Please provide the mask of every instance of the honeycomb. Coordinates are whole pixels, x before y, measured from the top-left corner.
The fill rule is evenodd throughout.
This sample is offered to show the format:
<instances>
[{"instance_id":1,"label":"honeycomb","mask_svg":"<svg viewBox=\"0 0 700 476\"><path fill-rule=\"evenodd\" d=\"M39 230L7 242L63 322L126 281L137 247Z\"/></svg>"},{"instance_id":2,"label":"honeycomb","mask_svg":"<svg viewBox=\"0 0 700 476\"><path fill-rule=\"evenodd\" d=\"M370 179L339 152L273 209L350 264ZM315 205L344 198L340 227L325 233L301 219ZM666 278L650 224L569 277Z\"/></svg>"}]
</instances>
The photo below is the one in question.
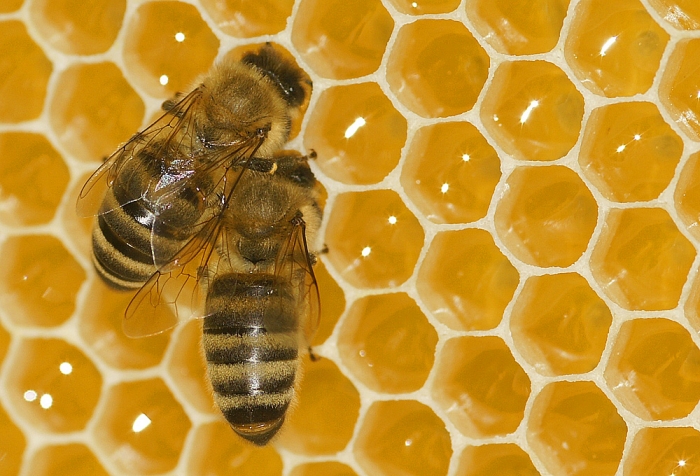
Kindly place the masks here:
<instances>
[{"instance_id":1,"label":"honeycomb","mask_svg":"<svg viewBox=\"0 0 700 476\"><path fill-rule=\"evenodd\" d=\"M700 475L700 274L700 4L695 0L226 0L0 0L0 335L0 475L146 475L365 476ZM306 360L298 399L281 435L269 447L256 448L235 437L213 405L200 352L201 323L195 320L152 338L128 339L121 332L121 318L131 296L105 289L90 265L90 220L75 217L74 202L82 183L112 150L155 117L164 99L188 87L219 58L270 41L289 52L313 79L314 92L291 148L318 153L311 167L324 187L325 213L321 236L328 249L317 267L324 316L313 343L319 361Z\"/></svg>"}]
</instances>

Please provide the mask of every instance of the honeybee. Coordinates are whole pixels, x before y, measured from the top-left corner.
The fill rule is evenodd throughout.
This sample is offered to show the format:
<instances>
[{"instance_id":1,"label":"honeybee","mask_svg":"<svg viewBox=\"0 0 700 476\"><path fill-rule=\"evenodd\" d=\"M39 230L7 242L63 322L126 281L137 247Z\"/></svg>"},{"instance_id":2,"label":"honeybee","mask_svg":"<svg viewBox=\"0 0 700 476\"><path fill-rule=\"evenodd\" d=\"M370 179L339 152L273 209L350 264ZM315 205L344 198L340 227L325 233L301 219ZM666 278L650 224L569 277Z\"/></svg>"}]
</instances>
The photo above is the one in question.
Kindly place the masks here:
<instances>
[{"instance_id":1,"label":"honeybee","mask_svg":"<svg viewBox=\"0 0 700 476\"><path fill-rule=\"evenodd\" d=\"M97 215L93 233L93 263L101 279L116 289L139 289L125 311L123 329L130 338L159 334L193 315L203 318L203 347L215 402L235 432L256 445L264 445L279 431L295 392L300 350L305 350L317 326L320 314L318 289L314 273L316 236L322 217L315 178L308 164L308 156L282 149L288 139L291 125L312 86L306 74L267 44L257 52L244 55L240 62L223 62L215 66L193 91L164 102L162 117L120 147L86 182L77 201L80 215Z\"/></svg>"}]
</instances>

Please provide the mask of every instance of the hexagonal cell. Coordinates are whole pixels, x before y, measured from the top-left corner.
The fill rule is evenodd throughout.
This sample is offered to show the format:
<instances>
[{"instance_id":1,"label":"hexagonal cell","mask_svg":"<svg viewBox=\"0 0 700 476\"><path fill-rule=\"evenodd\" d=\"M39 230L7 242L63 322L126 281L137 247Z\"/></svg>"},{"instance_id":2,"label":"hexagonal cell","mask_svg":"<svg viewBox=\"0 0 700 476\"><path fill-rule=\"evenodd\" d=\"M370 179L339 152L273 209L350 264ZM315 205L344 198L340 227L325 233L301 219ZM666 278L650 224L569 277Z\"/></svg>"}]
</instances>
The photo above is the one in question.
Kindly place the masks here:
<instances>
[{"instance_id":1,"label":"hexagonal cell","mask_svg":"<svg viewBox=\"0 0 700 476\"><path fill-rule=\"evenodd\" d=\"M700 38L680 41L676 46L665 68L659 88L659 98L663 106L670 112L671 116L677 124L692 140L700 141L700 104L697 100L697 92L700 88L700 79L697 74L697 59L700 54Z\"/></svg>"},{"instance_id":2,"label":"hexagonal cell","mask_svg":"<svg viewBox=\"0 0 700 476\"><path fill-rule=\"evenodd\" d=\"M278 33L284 29L291 14L294 0L267 0L252 2L244 0L227 0L223 1L213 0L202 0L202 6L212 18L217 27L226 34L241 38L247 38L266 35L272 35Z\"/></svg>"},{"instance_id":3,"label":"hexagonal cell","mask_svg":"<svg viewBox=\"0 0 700 476\"><path fill-rule=\"evenodd\" d=\"M454 11L459 6L460 2L459 0L421 0L417 1L413 0L389 0L400 13L415 15L429 14L448 13Z\"/></svg>"},{"instance_id":4,"label":"hexagonal cell","mask_svg":"<svg viewBox=\"0 0 700 476\"><path fill-rule=\"evenodd\" d=\"M140 126L145 110L143 102L125 79L118 67L111 62L90 64L79 64L68 68L59 77L52 101L50 113L50 122L62 146L78 159L86 161L98 161L111 154L118 145L133 135Z\"/></svg>"},{"instance_id":5,"label":"hexagonal cell","mask_svg":"<svg viewBox=\"0 0 700 476\"><path fill-rule=\"evenodd\" d=\"M380 393L404 393L416 391L423 386L433 365L435 349L438 339L437 333L415 302L405 292L365 297L353 303L339 333L338 349L345 365L370 388Z\"/></svg>"},{"instance_id":6,"label":"hexagonal cell","mask_svg":"<svg viewBox=\"0 0 700 476\"><path fill-rule=\"evenodd\" d=\"M315 149L318 155L317 162L326 175L338 181L354 184L369 184L379 182L397 166L407 135L407 121L393 106L375 82L332 87L323 92L314 107L305 132L304 145L308 150Z\"/></svg>"},{"instance_id":7,"label":"hexagonal cell","mask_svg":"<svg viewBox=\"0 0 700 476\"><path fill-rule=\"evenodd\" d=\"M528 454L515 444L488 444L480 446L467 446L462 453L459 460L459 465L455 476L541 476L533 464Z\"/></svg>"},{"instance_id":8,"label":"hexagonal cell","mask_svg":"<svg viewBox=\"0 0 700 476\"><path fill-rule=\"evenodd\" d=\"M692 428L643 428L636 434L631 447L625 459L624 468L624 474L639 476L675 475L677 476L697 474L700 457L700 432Z\"/></svg>"},{"instance_id":9,"label":"hexagonal cell","mask_svg":"<svg viewBox=\"0 0 700 476\"><path fill-rule=\"evenodd\" d=\"M193 320L184 325L177 334L167 367L175 382L189 401L200 411L204 413L217 411L213 398L211 386L207 377L207 369L202 348L202 325L201 320Z\"/></svg>"},{"instance_id":10,"label":"hexagonal cell","mask_svg":"<svg viewBox=\"0 0 700 476\"><path fill-rule=\"evenodd\" d=\"M161 379L155 378L151 380L123 382L109 389L102 412L97 418L94 430L94 441L104 458L122 473L137 474L151 474L167 472L174 469L177 464L184 445L185 439L192 425L184 411Z\"/></svg>"},{"instance_id":11,"label":"hexagonal cell","mask_svg":"<svg viewBox=\"0 0 700 476\"><path fill-rule=\"evenodd\" d=\"M69 181L69 170L61 157L43 135L23 132L9 132L0 134L0 156L4 157L0 165L0 220L13 226L34 225L48 222L53 216Z\"/></svg>"},{"instance_id":12,"label":"hexagonal cell","mask_svg":"<svg viewBox=\"0 0 700 476\"><path fill-rule=\"evenodd\" d=\"M20 21L11 20L0 22L0 57L4 59L0 65L0 122L7 122L16 123L37 118L42 112L48 81L53 68L51 63L46 57L41 49L31 38L28 34L25 25Z\"/></svg>"},{"instance_id":13,"label":"hexagonal cell","mask_svg":"<svg viewBox=\"0 0 700 476\"><path fill-rule=\"evenodd\" d=\"M462 433L473 438L481 438L508 434L516 430L523 418L525 405L530 394L530 379L514 359L510 350L500 337L486 337L460 337L451 339L446 343L438 357L437 371L432 390L433 398Z\"/></svg>"},{"instance_id":14,"label":"hexagonal cell","mask_svg":"<svg viewBox=\"0 0 700 476\"><path fill-rule=\"evenodd\" d=\"M501 175L499 158L496 152L474 126L466 122L437 123L421 128L415 133L402 168L401 183L405 192L427 218L436 223L463 223L479 220L486 215L493 193Z\"/></svg>"},{"instance_id":15,"label":"hexagonal cell","mask_svg":"<svg viewBox=\"0 0 700 476\"><path fill-rule=\"evenodd\" d=\"M190 455L188 459L186 474L196 475L221 476L235 475L240 476L282 476L283 464L280 456L272 446L258 447L245 443L242 439L235 437L228 423L221 421L216 421L198 427L192 439L196 444L192 445Z\"/></svg>"},{"instance_id":16,"label":"hexagonal cell","mask_svg":"<svg viewBox=\"0 0 700 476\"><path fill-rule=\"evenodd\" d=\"M597 222L598 206L592 194L578 175L569 168L562 166L550 166L546 167L517 167L508 179L507 189L497 206L495 216L496 230L506 246L517 258L526 263L542 267L568 267L579 259L587 247Z\"/></svg>"},{"instance_id":17,"label":"hexagonal cell","mask_svg":"<svg viewBox=\"0 0 700 476\"><path fill-rule=\"evenodd\" d=\"M362 0L351 2L340 0L302 0L295 15L291 38L295 48L316 73L322 76L335 79L348 79L367 75L376 71L379 66L394 25L392 17L379 0Z\"/></svg>"},{"instance_id":18,"label":"hexagonal cell","mask_svg":"<svg viewBox=\"0 0 700 476\"><path fill-rule=\"evenodd\" d=\"M504 309L512 298L519 281L519 273L496 246L491 236L487 231L478 229L464 229L466 230L441 232L435 237L419 271L416 286L422 300L429 310L442 322L455 330L483 330L495 328L502 319Z\"/></svg>"},{"instance_id":19,"label":"hexagonal cell","mask_svg":"<svg viewBox=\"0 0 700 476\"><path fill-rule=\"evenodd\" d=\"M543 375L560 375L589 372L597 366L605 346L609 329L612 322L612 315L606 304L591 288L587 281L575 272L531 277L527 280L512 309L510 325L514 343L521 355Z\"/></svg>"},{"instance_id":20,"label":"hexagonal cell","mask_svg":"<svg viewBox=\"0 0 700 476\"><path fill-rule=\"evenodd\" d=\"M700 239L700 153L695 153L689 157L680 175L674 196L674 200L678 214L685 225L687 230L691 232L696 238Z\"/></svg>"},{"instance_id":21,"label":"hexagonal cell","mask_svg":"<svg viewBox=\"0 0 700 476\"><path fill-rule=\"evenodd\" d=\"M357 476L357 474L347 465L337 462L332 462L327 462L309 463L300 465L294 468L290 474L290 476Z\"/></svg>"},{"instance_id":22,"label":"hexagonal cell","mask_svg":"<svg viewBox=\"0 0 700 476\"><path fill-rule=\"evenodd\" d=\"M399 401L384 401L374 402L368 411L363 421L354 446L355 459L368 474L380 476L392 476L398 474L421 476L438 476L447 474L450 459L452 455L451 440L444 424L428 406L409 399Z\"/></svg>"},{"instance_id":23,"label":"hexagonal cell","mask_svg":"<svg viewBox=\"0 0 700 476\"><path fill-rule=\"evenodd\" d=\"M487 91L480 112L481 119L486 129L507 153L520 160L550 161L558 159L566 155L576 143L580 132L584 109L584 99L563 71L556 66L545 61L503 62L496 71L491 85Z\"/></svg>"},{"instance_id":24,"label":"hexagonal cell","mask_svg":"<svg viewBox=\"0 0 700 476\"><path fill-rule=\"evenodd\" d=\"M87 3L79 0L39 0L31 2L30 11L31 18L38 31L50 45L67 54L89 55L105 52L112 46L122 25L126 4L126 0L98 0Z\"/></svg>"},{"instance_id":25,"label":"hexagonal cell","mask_svg":"<svg viewBox=\"0 0 700 476\"><path fill-rule=\"evenodd\" d=\"M464 113L473 107L487 79L490 60L487 54L461 22L448 20L420 20L401 27L387 62L387 80L392 91L401 102L414 112L425 117L445 117Z\"/></svg>"},{"instance_id":26,"label":"hexagonal cell","mask_svg":"<svg viewBox=\"0 0 700 476\"><path fill-rule=\"evenodd\" d=\"M669 184L673 177L683 151L683 141L670 127L665 121L654 104L643 102L625 102L602 107L593 111L586 125L579 160L581 167L587 178L592 181L606 198L621 202L645 201L655 199Z\"/></svg>"},{"instance_id":27,"label":"hexagonal cell","mask_svg":"<svg viewBox=\"0 0 700 476\"><path fill-rule=\"evenodd\" d=\"M161 97L169 97L178 92L187 92L199 75L207 72L216 57L219 47L219 41L206 24L195 6L177 1L144 2L129 18L124 45L124 61L131 78L152 96Z\"/></svg>"},{"instance_id":28,"label":"hexagonal cell","mask_svg":"<svg viewBox=\"0 0 700 476\"><path fill-rule=\"evenodd\" d=\"M594 92L609 97L631 96L646 92L651 86L666 45L670 36L657 24L638 0L617 0L613 3L606 0L584 0L577 5L569 33L564 48L565 58L582 84Z\"/></svg>"},{"instance_id":29,"label":"hexagonal cell","mask_svg":"<svg viewBox=\"0 0 700 476\"><path fill-rule=\"evenodd\" d=\"M92 452L85 445L75 443L71 444L45 447L33 454L29 466L28 474L39 476L63 475L82 476L108 476L109 474L103 467Z\"/></svg>"},{"instance_id":30,"label":"hexagonal cell","mask_svg":"<svg viewBox=\"0 0 700 476\"><path fill-rule=\"evenodd\" d=\"M57 326L67 320L74 311L76 295L86 276L83 270L58 239L48 235L14 236L6 240L0 249L0 259L4 265L0 269L0 304L7 317L19 325L48 326Z\"/></svg>"},{"instance_id":31,"label":"hexagonal cell","mask_svg":"<svg viewBox=\"0 0 700 476\"><path fill-rule=\"evenodd\" d=\"M296 404L288 415L288 420L278 440L283 447L297 453L312 455L325 454L333 454L344 449L350 441L359 415L360 399L358 391L330 359L322 359L311 363L307 358L304 362L305 366Z\"/></svg>"},{"instance_id":32,"label":"hexagonal cell","mask_svg":"<svg viewBox=\"0 0 700 476\"><path fill-rule=\"evenodd\" d=\"M3 456L0 460L0 473L5 474L19 474L22 463L22 458L26 444L26 440L23 434L10 418L4 407L0 403L0 448L2 448Z\"/></svg>"},{"instance_id":33,"label":"hexagonal cell","mask_svg":"<svg viewBox=\"0 0 700 476\"><path fill-rule=\"evenodd\" d=\"M666 310L676 307L690 268L696 255L694 247L678 230L668 213L664 209L648 208L630 209L613 209L609 212L604 228L591 256L590 267L594 277L607 295L620 306L630 310Z\"/></svg>"},{"instance_id":34,"label":"hexagonal cell","mask_svg":"<svg viewBox=\"0 0 700 476\"><path fill-rule=\"evenodd\" d=\"M693 410L700 400L700 351L694 344L688 331L676 322L670 320L654 318L633 320L623 323L616 337L616 341L604 375L609 387L626 408L641 418L651 421L676 419L685 417Z\"/></svg>"},{"instance_id":35,"label":"hexagonal cell","mask_svg":"<svg viewBox=\"0 0 700 476\"><path fill-rule=\"evenodd\" d=\"M412 274L424 241L423 229L418 221L406 207L397 193L389 190L376 190L372 191L345 193L338 196L331 211L326 233L326 242L329 249L328 260L343 277L356 287L378 288L395 287L407 280Z\"/></svg>"},{"instance_id":36,"label":"hexagonal cell","mask_svg":"<svg viewBox=\"0 0 700 476\"><path fill-rule=\"evenodd\" d=\"M324 263L320 259L314 268L314 273L320 290L321 310L322 314L320 323L315 335L311 343L312 346L320 345L328 339L332 333L341 315L345 311L346 302L344 292L328 272Z\"/></svg>"},{"instance_id":37,"label":"hexagonal cell","mask_svg":"<svg viewBox=\"0 0 700 476\"><path fill-rule=\"evenodd\" d=\"M532 449L551 474L565 474L571 476L604 476L616 474L620 462L627 433L627 425L617 412L616 408L593 382L563 382L549 383L536 397L528 421L527 439Z\"/></svg>"},{"instance_id":38,"label":"hexagonal cell","mask_svg":"<svg viewBox=\"0 0 700 476\"><path fill-rule=\"evenodd\" d=\"M467 3L467 14L479 33L499 52L512 55L523 55L543 53L550 51L558 42L563 21L566 16L570 0L539 0L526 2L521 0L478 0Z\"/></svg>"},{"instance_id":39,"label":"hexagonal cell","mask_svg":"<svg viewBox=\"0 0 700 476\"><path fill-rule=\"evenodd\" d=\"M57 339L33 339L20 342L19 348L11 360L7 375L9 396L20 415L34 426L46 431L65 432L82 430L91 418L101 393L102 377L95 365L77 348Z\"/></svg>"},{"instance_id":40,"label":"hexagonal cell","mask_svg":"<svg viewBox=\"0 0 700 476\"><path fill-rule=\"evenodd\" d=\"M650 6L657 10L658 14L666 21L678 29L689 30L695 30L700 29L700 4L693 0L649 0Z\"/></svg>"}]
</instances>

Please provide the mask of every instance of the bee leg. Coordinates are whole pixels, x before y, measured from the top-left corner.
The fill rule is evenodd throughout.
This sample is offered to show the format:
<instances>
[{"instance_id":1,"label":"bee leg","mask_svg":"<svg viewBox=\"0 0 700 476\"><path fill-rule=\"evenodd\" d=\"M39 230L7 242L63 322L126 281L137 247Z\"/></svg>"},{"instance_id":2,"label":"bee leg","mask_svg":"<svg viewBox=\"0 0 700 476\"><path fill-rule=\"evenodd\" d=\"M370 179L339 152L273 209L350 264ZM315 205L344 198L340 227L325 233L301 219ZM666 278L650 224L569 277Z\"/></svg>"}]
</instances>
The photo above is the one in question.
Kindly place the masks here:
<instances>
[{"instance_id":1,"label":"bee leg","mask_svg":"<svg viewBox=\"0 0 700 476\"><path fill-rule=\"evenodd\" d=\"M317 362L322 359L321 358L321 357L315 354L311 346L309 346L308 349L310 360L313 362Z\"/></svg>"}]
</instances>

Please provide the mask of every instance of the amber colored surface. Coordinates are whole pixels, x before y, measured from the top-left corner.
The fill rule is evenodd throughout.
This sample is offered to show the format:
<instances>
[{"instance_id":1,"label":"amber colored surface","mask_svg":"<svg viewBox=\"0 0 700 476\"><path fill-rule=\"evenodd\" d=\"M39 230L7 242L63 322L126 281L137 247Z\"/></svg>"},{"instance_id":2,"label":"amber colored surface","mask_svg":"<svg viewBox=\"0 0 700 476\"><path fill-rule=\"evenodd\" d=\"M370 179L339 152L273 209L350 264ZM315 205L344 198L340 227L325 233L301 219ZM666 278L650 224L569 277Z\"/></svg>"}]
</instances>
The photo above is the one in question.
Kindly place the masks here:
<instances>
[{"instance_id":1,"label":"amber colored surface","mask_svg":"<svg viewBox=\"0 0 700 476\"><path fill-rule=\"evenodd\" d=\"M444 13L448 13L453 11L460 5L460 0L389 0L399 12L414 15Z\"/></svg>"},{"instance_id":2,"label":"amber colored surface","mask_svg":"<svg viewBox=\"0 0 700 476\"><path fill-rule=\"evenodd\" d=\"M315 362L305 359L305 367L296 405L288 414L284 429L278 441L285 448L298 453L311 455L326 454L333 454L344 449L349 442L358 419L360 407L360 396L353 384L343 375L332 360L323 358Z\"/></svg>"},{"instance_id":3,"label":"amber colored surface","mask_svg":"<svg viewBox=\"0 0 700 476\"><path fill-rule=\"evenodd\" d=\"M478 229L466 229L458 231L447 231L438 234L433 241L418 274L417 289L423 302L436 318L455 330L483 330L495 328L501 321L505 307L510 301L518 284L519 276L518 272L496 246L491 235L487 231Z\"/></svg>"},{"instance_id":4,"label":"amber colored surface","mask_svg":"<svg viewBox=\"0 0 700 476\"><path fill-rule=\"evenodd\" d=\"M694 247L680 232L665 210L653 208L615 209L610 211L602 234L594 249L590 264L593 275L608 296L622 307L632 310L664 310L676 307L689 270L696 255Z\"/></svg>"},{"instance_id":5,"label":"amber colored surface","mask_svg":"<svg viewBox=\"0 0 700 476\"><path fill-rule=\"evenodd\" d=\"M166 385L158 377L149 380L122 382L109 389L106 396L106 403L97 419L94 435L96 444L103 456L122 473L139 474L152 474L165 472L174 469L177 463L187 435L192 425L189 419Z\"/></svg>"},{"instance_id":6,"label":"amber colored surface","mask_svg":"<svg viewBox=\"0 0 700 476\"><path fill-rule=\"evenodd\" d=\"M501 176L499 156L472 124L465 122L451 122L432 125L419 129L414 136L402 168L401 183L403 189L425 216L435 223L462 223L475 221L482 218L486 215L496 186Z\"/></svg>"},{"instance_id":7,"label":"amber colored surface","mask_svg":"<svg viewBox=\"0 0 700 476\"><path fill-rule=\"evenodd\" d=\"M20 8L24 0L3 0L0 4L0 13L6 13L14 11Z\"/></svg>"},{"instance_id":8,"label":"amber colored surface","mask_svg":"<svg viewBox=\"0 0 700 476\"><path fill-rule=\"evenodd\" d=\"M69 475L74 476L108 476L109 474L101 465L94 454L85 446L81 444L69 444L65 445L44 447L34 454L29 465L29 474L37 476Z\"/></svg>"},{"instance_id":9,"label":"amber colored surface","mask_svg":"<svg viewBox=\"0 0 700 476\"><path fill-rule=\"evenodd\" d=\"M385 393L403 393L415 391L422 387L433 365L435 350L438 338L437 334L415 302L405 293L373 295L354 302L339 332L338 349L345 365L364 383L375 391Z\"/></svg>"},{"instance_id":10,"label":"amber colored surface","mask_svg":"<svg viewBox=\"0 0 700 476\"><path fill-rule=\"evenodd\" d=\"M624 323L617 335L610 360L604 374L609 387L624 406L641 418L651 421L676 419L687 416L695 407L700 400L700 351L693 342L687 330L677 323L666 319L639 319Z\"/></svg>"},{"instance_id":11,"label":"amber colored surface","mask_svg":"<svg viewBox=\"0 0 700 476\"><path fill-rule=\"evenodd\" d=\"M206 364L202 348L202 325L200 320L192 320L184 325L177 333L168 365L168 371L184 396L201 412L217 412L213 399L211 387L206 375ZM150 340L150 337L144 339Z\"/></svg>"},{"instance_id":12,"label":"amber colored surface","mask_svg":"<svg viewBox=\"0 0 700 476\"><path fill-rule=\"evenodd\" d=\"M77 348L59 339L32 339L20 342L20 347L11 362L8 374L8 389L10 397L22 418L28 420L33 426L41 428L45 431L64 432L81 430L91 418L101 393L102 377L95 365Z\"/></svg>"},{"instance_id":13,"label":"amber colored surface","mask_svg":"<svg viewBox=\"0 0 700 476\"><path fill-rule=\"evenodd\" d=\"M202 19L198 10L192 5L177 1L159 1L143 3L133 15L129 18L124 46L124 63L132 79L152 96L163 98L171 96L177 92L189 91L198 76L207 72L216 57L219 47L219 41ZM181 42L178 33L185 34Z\"/></svg>"},{"instance_id":14,"label":"amber colored surface","mask_svg":"<svg viewBox=\"0 0 700 476\"><path fill-rule=\"evenodd\" d=\"M450 438L444 424L433 412L430 408L421 403L410 400L400 401L382 401L373 403L365 416L360 428L354 448L355 457L366 473L375 476L391 476L399 474L409 476L446 476L452 452Z\"/></svg>"},{"instance_id":15,"label":"amber colored surface","mask_svg":"<svg viewBox=\"0 0 700 476\"><path fill-rule=\"evenodd\" d=\"M351 2L340 0L301 0L292 27L292 41L296 49L317 74L328 78L341 79L355 78L371 74L378 69L395 22L379 0L358 0Z\"/></svg>"},{"instance_id":16,"label":"amber colored surface","mask_svg":"<svg viewBox=\"0 0 700 476\"><path fill-rule=\"evenodd\" d=\"M567 267L577 261L586 249L595 227L598 213L598 205L590 191L575 172L565 166L552 166L548 167L520 167L515 169L508 179L508 188L498 203L495 216L496 229L500 237L511 252L518 258L526 263L542 267Z\"/></svg>"},{"instance_id":17,"label":"amber colored surface","mask_svg":"<svg viewBox=\"0 0 700 476\"><path fill-rule=\"evenodd\" d=\"M680 476L696 476L700 470L700 432L692 428L643 428L636 434L629 452L629 457L623 467L625 475L644 476L669 475Z\"/></svg>"},{"instance_id":18,"label":"amber colored surface","mask_svg":"<svg viewBox=\"0 0 700 476\"><path fill-rule=\"evenodd\" d=\"M639 0L617 0L613 2L605 0L583 0L576 8L571 28L564 47L566 59L581 83L596 93L610 97L629 96L646 92L651 85L657 70L669 36L652 18Z\"/></svg>"},{"instance_id":19,"label":"amber colored surface","mask_svg":"<svg viewBox=\"0 0 700 476\"><path fill-rule=\"evenodd\" d=\"M396 286L408 279L413 272L419 253L423 245L424 233L419 223L395 192L386 190L347 193L338 196L330 213L326 237L326 243L329 249L328 260L343 277L356 287L378 288Z\"/></svg>"},{"instance_id":20,"label":"amber colored surface","mask_svg":"<svg viewBox=\"0 0 700 476\"><path fill-rule=\"evenodd\" d=\"M527 453L515 444L489 444L481 446L466 446L459 459L459 465L455 476L540 476Z\"/></svg>"},{"instance_id":21,"label":"amber colored surface","mask_svg":"<svg viewBox=\"0 0 700 476\"><path fill-rule=\"evenodd\" d=\"M283 466L281 458L272 446L258 448L245 442L234 434L229 425L224 420L203 424L195 430L193 438L198 442L194 447L187 466L186 474L213 476L226 476L230 475L243 476L281 476Z\"/></svg>"},{"instance_id":22,"label":"amber colored surface","mask_svg":"<svg viewBox=\"0 0 700 476\"><path fill-rule=\"evenodd\" d=\"M694 0L649 0L649 3L663 18L677 29L694 30L700 29L700 4Z\"/></svg>"},{"instance_id":23,"label":"amber colored surface","mask_svg":"<svg viewBox=\"0 0 700 476\"><path fill-rule=\"evenodd\" d=\"M72 249L85 259L90 260L92 255L92 228L95 221L95 217L81 217L76 214L76 202L80 191L83 185L92 174L92 170L78 175L78 179L66 192L62 202L57 213L59 217L60 224L67 233L68 242L74 245Z\"/></svg>"},{"instance_id":24,"label":"amber colored surface","mask_svg":"<svg viewBox=\"0 0 700 476\"><path fill-rule=\"evenodd\" d=\"M532 407L528 424L527 437L531 447L551 474L574 476L601 476L614 475L619 465L627 432L627 425L618 413L614 406L593 382L557 382L547 385L537 396Z\"/></svg>"},{"instance_id":25,"label":"amber colored surface","mask_svg":"<svg viewBox=\"0 0 700 476\"><path fill-rule=\"evenodd\" d=\"M700 275L697 276L692 285L690 294L685 306L685 316L693 327L700 332Z\"/></svg>"},{"instance_id":26,"label":"amber colored surface","mask_svg":"<svg viewBox=\"0 0 700 476\"><path fill-rule=\"evenodd\" d=\"M687 230L691 232L696 238L700 239L700 153L695 153L689 158L684 167L677 185L674 196L674 200L678 214L685 225Z\"/></svg>"},{"instance_id":27,"label":"amber colored surface","mask_svg":"<svg viewBox=\"0 0 700 476\"><path fill-rule=\"evenodd\" d=\"M414 112L425 117L446 117L466 112L472 108L486 81L490 60L487 54L461 22L446 20L420 20L403 26L397 36L396 42L389 56L386 79L392 91L403 104Z\"/></svg>"},{"instance_id":28,"label":"amber colored surface","mask_svg":"<svg viewBox=\"0 0 700 476\"><path fill-rule=\"evenodd\" d=\"M314 268L314 273L318 284L321 302L321 319L315 335L311 343L313 345L320 345L330 336L346 306L345 294L336 281L332 278L323 262L319 260Z\"/></svg>"},{"instance_id":29,"label":"amber colored surface","mask_svg":"<svg viewBox=\"0 0 700 476\"><path fill-rule=\"evenodd\" d=\"M0 366L4 359L10 344L10 339L11 337L8 331L0 324Z\"/></svg>"},{"instance_id":30,"label":"amber colored surface","mask_svg":"<svg viewBox=\"0 0 700 476\"><path fill-rule=\"evenodd\" d=\"M22 461L22 457L26 444L26 439L23 434L11 419L6 409L0 405L0 446L4 455L0 460L0 473L9 475L19 473ZM14 412L9 413L14 415Z\"/></svg>"},{"instance_id":31,"label":"amber colored surface","mask_svg":"<svg viewBox=\"0 0 700 476\"><path fill-rule=\"evenodd\" d=\"M71 54L88 55L106 52L114 42L121 27L126 5L126 0L94 0L87 2L79 0L38 0L31 3L30 12L39 32L50 45L65 53Z\"/></svg>"},{"instance_id":32,"label":"amber colored surface","mask_svg":"<svg viewBox=\"0 0 700 476\"><path fill-rule=\"evenodd\" d=\"M525 405L530 393L530 380L523 370L514 359L511 352L502 339L498 337L489 336L485 337L460 337L448 340L438 357L437 369L432 391L433 398L459 430L464 434L474 439L507 434L515 431L523 418Z\"/></svg>"},{"instance_id":33,"label":"amber colored surface","mask_svg":"<svg viewBox=\"0 0 700 476\"><path fill-rule=\"evenodd\" d=\"M350 467L341 463L333 462L320 462L318 463L309 463L297 466L290 474L290 476L358 476Z\"/></svg>"},{"instance_id":34,"label":"amber colored surface","mask_svg":"<svg viewBox=\"0 0 700 476\"><path fill-rule=\"evenodd\" d=\"M20 132L9 132L0 135L0 197L0 220L11 225L31 225L48 222L52 218L65 191L69 178L69 171L62 158L43 135Z\"/></svg>"},{"instance_id":35,"label":"amber colored surface","mask_svg":"<svg viewBox=\"0 0 700 476\"><path fill-rule=\"evenodd\" d=\"M142 100L130 86L117 66L109 62L100 63L76 65L65 70L58 79L50 110L50 119L51 125L63 147L75 157L84 161L101 161L112 153L118 145L131 137L140 128L145 109Z\"/></svg>"},{"instance_id":36,"label":"amber colored surface","mask_svg":"<svg viewBox=\"0 0 700 476\"><path fill-rule=\"evenodd\" d=\"M43 108L48 80L53 68L51 63L40 48L30 37L24 24L18 20L0 22L0 57L2 61L0 65L0 122L9 122L14 123L37 118L40 114Z\"/></svg>"},{"instance_id":37,"label":"amber colored surface","mask_svg":"<svg viewBox=\"0 0 700 476\"><path fill-rule=\"evenodd\" d=\"M682 129L695 141L700 140L700 105L697 94L700 89L700 77L697 73L698 67L696 60L700 54L700 39L681 40L676 46L667 63L659 88L659 97L662 103L669 111L671 116Z\"/></svg>"},{"instance_id":38,"label":"amber colored surface","mask_svg":"<svg viewBox=\"0 0 700 476\"><path fill-rule=\"evenodd\" d=\"M480 112L480 118L487 130L507 153L520 160L550 161L558 159L566 155L578 139L583 115L584 100L582 96L561 69L554 65L545 61L519 61L502 63L496 71L493 80L486 93Z\"/></svg>"},{"instance_id":39,"label":"amber colored surface","mask_svg":"<svg viewBox=\"0 0 700 476\"><path fill-rule=\"evenodd\" d=\"M304 139L304 144L307 150L315 150L318 156L316 161L325 174L338 181L353 184L367 184L379 182L398 164L402 148L406 142L407 130L407 120L398 113L376 83L370 82L330 88L321 94L311 114Z\"/></svg>"},{"instance_id":40,"label":"amber colored surface","mask_svg":"<svg viewBox=\"0 0 700 476\"><path fill-rule=\"evenodd\" d=\"M510 327L514 344L518 350L539 373L546 375L560 375L589 372L594 369L600 360L612 321L612 315L606 304L591 288L587 281L575 272L531 277L527 280L512 309Z\"/></svg>"},{"instance_id":41,"label":"amber colored surface","mask_svg":"<svg viewBox=\"0 0 700 476\"><path fill-rule=\"evenodd\" d=\"M563 22L569 6L570 0L539 0L535 1L521 0L474 0L467 3L467 13L479 33L499 52L512 55L522 55L544 53L551 50L558 42Z\"/></svg>"},{"instance_id":42,"label":"amber colored surface","mask_svg":"<svg viewBox=\"0 0 700 476\"><path fill-rule=\"evenodd\" d=\"M202 0L201 5L211 16L218 28L226 34L241 38L246 38L277 33L283 30L291 13L294 2L293 0L271 0L250 2L246 0L226 0L222 1L212 0Z\"/></svg>"},{"instance_id":43,"label":"amber colored surface","mask_svg":"<svg viewBox=\"0 0 700 476\"><path fill-rule=\"evenodd\" d=\"M594 110L587 123L579 156L579 162L586 177L591 180L607 199L622 202L645 201L655 199L670 183L683 151L683 141L664 120L654 104L645 102L627 102L602 107Z\"/></svg>"}]
</instances>

